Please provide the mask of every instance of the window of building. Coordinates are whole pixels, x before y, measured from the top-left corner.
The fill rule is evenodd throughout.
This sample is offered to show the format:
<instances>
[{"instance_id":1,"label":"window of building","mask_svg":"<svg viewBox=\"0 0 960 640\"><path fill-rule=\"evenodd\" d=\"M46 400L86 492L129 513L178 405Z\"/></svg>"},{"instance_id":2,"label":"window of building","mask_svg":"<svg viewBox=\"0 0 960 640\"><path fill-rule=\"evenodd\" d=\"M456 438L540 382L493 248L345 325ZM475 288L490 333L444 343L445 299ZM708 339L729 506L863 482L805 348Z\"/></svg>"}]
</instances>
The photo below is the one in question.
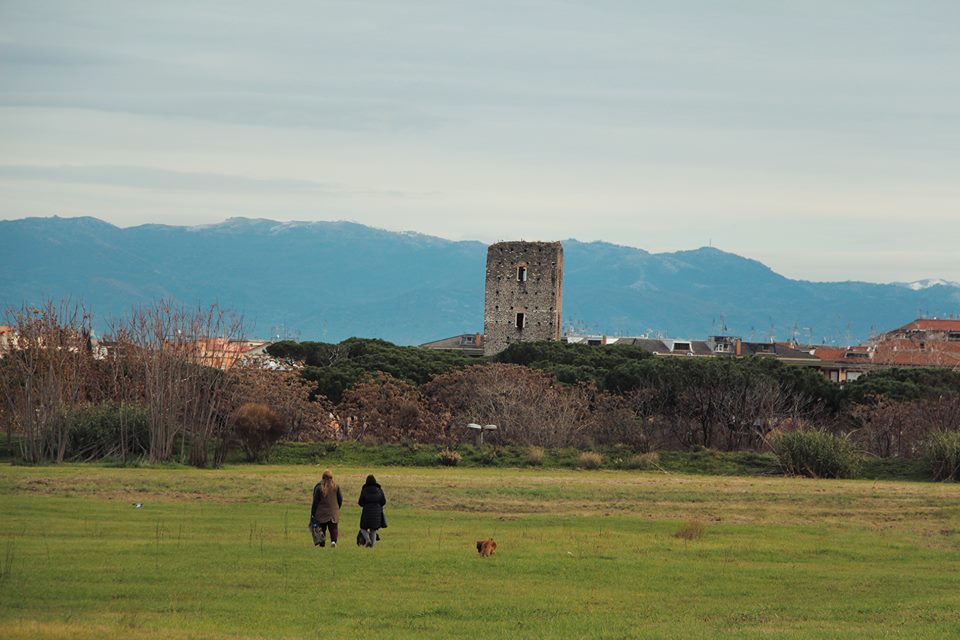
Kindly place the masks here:
<instances>
[{"instance_id":1,"label":"window of building","mask_svg":"<svg viewBox=\"0 0 960 640\"><path fill-rule=\"evenodd\" d=\"M691 346L689 342L675 342L673 351L691 351Z\"/></svg>"},{"instance_id":2,"label":"window of building","mask_svg":"<svg viewBox=\"0 0 960 640\"><path fill-rule=\"evenodd\" d=\"M525 313L517 313L516 318L515 327L519 329L523 329L525 325Z\"/></svg>"},{"instance_id":3,"label":"window of building","mask_svg":"<svg viewBox=\"0 0 960 640\"><path fill-rule=\"evenodd\" d=\"M519 266L517 269L517 280L520 282L526 282L527 278L527 270L526 266Z\"/></svg>"}]
</instances>

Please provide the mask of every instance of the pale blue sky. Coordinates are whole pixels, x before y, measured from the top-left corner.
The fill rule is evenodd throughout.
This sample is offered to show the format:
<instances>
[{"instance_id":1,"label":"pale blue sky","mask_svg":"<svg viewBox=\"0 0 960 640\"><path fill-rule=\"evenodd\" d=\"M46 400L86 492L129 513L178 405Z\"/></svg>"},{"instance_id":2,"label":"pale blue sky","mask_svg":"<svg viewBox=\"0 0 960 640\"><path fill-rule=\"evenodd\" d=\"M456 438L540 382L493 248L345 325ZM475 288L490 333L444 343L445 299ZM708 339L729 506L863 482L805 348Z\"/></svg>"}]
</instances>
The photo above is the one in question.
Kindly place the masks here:
<instances>
[{"instance_id":1,"label":"pale blue sky","mask_svg":"<svg viewBox=\"0 0 960 640\"><path fill-rule=\"evenodd\" d=\"M93 215L122 226L151 222L203 225L237 215L288 220L346 219L389 229L413 230L454 239L601 239L660 252L709 244L760 260L787 276L804 279L890 281L937 277L960 280L960 1L747 1L435 2L416 0L373 2L177 2L0 0L0 216Z\"/></svg>"}]
</instances>

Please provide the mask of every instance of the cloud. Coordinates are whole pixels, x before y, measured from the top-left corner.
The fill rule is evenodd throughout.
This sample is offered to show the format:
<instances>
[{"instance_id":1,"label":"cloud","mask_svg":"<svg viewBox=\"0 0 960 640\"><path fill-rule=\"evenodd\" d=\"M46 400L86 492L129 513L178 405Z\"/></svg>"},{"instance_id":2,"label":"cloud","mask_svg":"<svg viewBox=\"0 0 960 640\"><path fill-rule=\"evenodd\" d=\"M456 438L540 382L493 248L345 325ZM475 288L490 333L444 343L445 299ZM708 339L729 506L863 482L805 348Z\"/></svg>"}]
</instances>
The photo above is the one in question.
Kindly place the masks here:
<instances>
[{"instance_id":1,"label":"cloud","mask_svg":"<svg viewBox=\"0 0 960 640\"><path fill-rule=\"evenodd\" d=\"M52 69L62 68L73 73L79 68L106 65L115 65L119 61L117 54L107 53L88 46L72 46L47 42L28 42L0 41L0 58L3 68L10 72L15 69L40 68L48 72ZM16 85L15 79L7 75L4 85Z\"/></svg>"},{"instance_id":2,"label":"cloud","mask_svg":"<svg viewBox=\"0 0 960 640\"><path fill-rule=\"evenodd\" d=\"M102 165L86 166L61 165L57 166L22 165L0 165L0 180L32 181L65 184L96 185L167 192L218 192L235 194L250 193L281 192L286 194L323 195L377 194L398 197L423 194L390 190L361 189L330 183L307 180L257 178L217 173L177 171L147 167Z\"/></svg>"},{"instance_id":3,"label":"cloud","mask_svg":"<svg viewBox=\"0 0 960 640\"><path fill-rule=\"evenodd\" d=\"M169 2L6 0L0 3L0 158L4 216L86 211L126 225L175 217L179 223L208 222L233 215L318 218L345 217L388 228L400 226L449 237L567 237L624 241L650 249L686 248L711 241L735 252L767 251L772 259L803 245L790 273L818 278L828 258L832 269L909 269L908 260L928 274L959 280L957 260L923 264L917 252L895 260L869 252L904 245L938 251L960 233L958 153L960 39L955 37L960 4L946 0L891 3L743 0L733 12L727 4L698 0L662 3L621 0L442 3L418 0L358 2ZM831 253L863 257L862 265L840 263Z\"/></svg>"},{"instance_id":4,"label":"cloud","mask_svg":"<svg viewBox=\"0 0 960 640\"><path fill-rule=\"evenodd\" d=\"M34 91L24 91L0 95L0 107L45 109L50 108L126 113L163 118L181 118L271 127L326 129L350 131L385 132L423 131L439 127L451 122L453 118L418 106L384 99L325 98L321 96L260 94L243 92L133 93Z\"/></svg>"}]
</instances>

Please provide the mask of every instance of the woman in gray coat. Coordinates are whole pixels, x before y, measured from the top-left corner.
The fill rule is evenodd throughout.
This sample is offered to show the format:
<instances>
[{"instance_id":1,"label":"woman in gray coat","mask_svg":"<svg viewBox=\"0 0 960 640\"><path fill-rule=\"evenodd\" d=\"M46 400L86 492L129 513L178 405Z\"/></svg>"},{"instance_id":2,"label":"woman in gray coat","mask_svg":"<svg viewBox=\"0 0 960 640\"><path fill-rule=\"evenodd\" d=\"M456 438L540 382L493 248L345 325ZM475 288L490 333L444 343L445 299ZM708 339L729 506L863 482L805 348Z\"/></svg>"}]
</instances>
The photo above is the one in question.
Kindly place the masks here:
<instances>
[{"instance_id":1,"label":"woman in gray coat","mask_svg":"<svg viewBox=\"0 0 960 640\"><path fill-rule=\"evenodd\" d=\"M368 475L361 491L358 503L362 508L360 523L360 534L358 538L358 543L368 547L373 547L377 537L377 530L386 526L383 508L386 503L386 499L383 491L373 475Z\"/></svg>"}]
</instances>

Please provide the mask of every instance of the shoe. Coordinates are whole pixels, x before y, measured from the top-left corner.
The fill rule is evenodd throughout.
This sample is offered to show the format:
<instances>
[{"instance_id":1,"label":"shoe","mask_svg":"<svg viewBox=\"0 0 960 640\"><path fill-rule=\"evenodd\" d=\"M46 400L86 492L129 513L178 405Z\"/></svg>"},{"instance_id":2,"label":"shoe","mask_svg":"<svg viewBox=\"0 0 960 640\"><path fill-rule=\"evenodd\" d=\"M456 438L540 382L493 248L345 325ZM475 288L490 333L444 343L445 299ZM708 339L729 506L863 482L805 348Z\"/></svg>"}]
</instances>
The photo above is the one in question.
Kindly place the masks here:
<instances>
[{"instance_id":1,"label":"shoe","mask_svg":"<svg viewBox=\"0 0 960 640\"><path fill-rule=\"evenodd\" d=\"M337 542L333 541L331 543L331 547L334 548L336 548L337 544Z\"/></svg>"},{"instance_id":2,"label":"shoe","mask_svg":"<svg viewBox=\"0 0 960 640\"><path fill-rule=\"evenodd\" d=\"M322 547L326 546L325 545L325 542L321 541L322 542L319 542L317 546Z\"/></svg>"}]
</instances>

